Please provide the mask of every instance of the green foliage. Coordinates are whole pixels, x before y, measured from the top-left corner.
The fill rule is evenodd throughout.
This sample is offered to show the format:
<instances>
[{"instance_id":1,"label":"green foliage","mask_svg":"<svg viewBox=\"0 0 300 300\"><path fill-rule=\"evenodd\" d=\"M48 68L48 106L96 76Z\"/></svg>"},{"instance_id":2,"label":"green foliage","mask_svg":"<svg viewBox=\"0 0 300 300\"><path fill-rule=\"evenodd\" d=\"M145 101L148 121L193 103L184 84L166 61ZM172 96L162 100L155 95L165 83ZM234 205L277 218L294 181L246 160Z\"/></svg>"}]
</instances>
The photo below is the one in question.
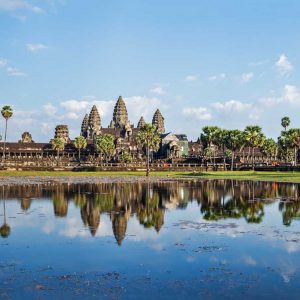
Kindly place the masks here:
<instances>
[{"instance_id":1,"label":"green foliage","mask_svg":"<svg viewBox=\"0 0 300 300\"><path fill-rule=\"evenodd\" d=\"M200 139L205 149L206 148L211 148L212 144L217 144L218 138L220 135L219 133L221 129L219 127L215 126L206 126L202 128L202 132L200 136Z\"/></svg>"},{"instance_id":2,"label":"green foliage","mask_svg":"<svg viewBox=\"0 0 300 300\"><path fill-rule=\"evenodd\" d=\"M122 151L122 152L120 156L120 161L124 163L130 163L132 162L133 158L130 152L126 151Z\"/></svg>"},{"instance_id":3,"label":"green foliage","mask_svg":"<svg viewBox=\"0 0 300 300\"><path fill-rule=\"evenodd\" d=\"M51 140L51 143L53 150L57 150L58 152L62 150L64 150L64 148L65 144L63 139L61 138L55 138Z\"/></svg>"},{"instance_id":4,"label":"green foliage","mask_svg":"<svg viewBox=\"0 0 300 300\"><path fill-rule=\"evenodd\" d=\"M277 143L271 138L266 138L261 148L262 153L267 157L275 157L277 154L278 146L277 148Z\"/></svg>"},{"instance_id":5,"label":"green foliage","mask_svg":"<svg viewBox=\"0 0 300 300\"><path fill-rule=\"evenodd\" d=\"M115 151L115 147L114 136L113 136L109 134L104 134L97 136L95 139L95 143L97 150L98 151L102 154L104 154L104 157L107 159L114 155Z\"/></svg>"},{"instance_id":6,"label":"green foliage","mask_svg":"<svg viewBox=\"0 0 300 300\"><path fill-rule=\"evenodd\" d=\"M74 139L74 144L75 148L79 150L81 149L85 149L87 147L87 143L86 139L82 136L79 136Z\"/></svg>"},{"instance_id":7,"label":"green foliage","mask_svg":"<svg viewBox=\"0 0 300 300\"><path fill-rule=\"evenodd\" d=\"M2 107L1 113L4 119L5 118L7 120L12 117L13 114L13 110L10 106L6 105Z\"/></svg>"},{"instance_id":8,"label":"green foliage","mask_svg":"<svg viewBox=\"0 0 300 300\"><path fill-rule=\"evenodd\" d=\"M156 127L151 124L146 123L145 125L140 128L137 134L136 139L136 140L138 144L143 146L144 147L149 147L149 150L153 151L157 151L159 149L160 141L160 135Z\"/></svg>"},{"instance_id":9,"label":"green foliage","mask_svg":"<svg viewBox=\"0 0 300 300\"><path fill-rule=\"evenodd\" d=\"M250 126L247 126L244 131L244 137L247 144L250 148L258 147L262 146L265 138L262 132L262 128L258 126L254 125Z\"/></svg>"},{"instance_id":10,"label":"green foliage","mask_svg":"<svg viewBox=\"0 0 300 300\"><path fill-rule=\"evenodd\" d=\"M281 121L281 125L286 131L287 128L290 124L290 118L286 116L282 118Z\"/></svg>"}]
</instances>

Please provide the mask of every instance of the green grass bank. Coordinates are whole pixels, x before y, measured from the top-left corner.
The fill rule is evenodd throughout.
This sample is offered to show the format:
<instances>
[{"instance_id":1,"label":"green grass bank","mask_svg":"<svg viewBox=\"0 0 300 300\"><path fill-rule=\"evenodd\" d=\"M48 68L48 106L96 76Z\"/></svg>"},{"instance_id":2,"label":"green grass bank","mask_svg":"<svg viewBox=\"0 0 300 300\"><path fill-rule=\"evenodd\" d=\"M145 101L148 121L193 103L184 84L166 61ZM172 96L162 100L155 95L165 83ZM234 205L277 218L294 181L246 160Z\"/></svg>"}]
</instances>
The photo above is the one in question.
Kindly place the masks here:
<instances>
[{"instance_id":1,"label":"green grass bank","mask_svg":"<svg viewBox=\"0 0 300 300\"><path fill-rule=\"evenodd\" d=\"M170 172L167 171L163 172L152 172L150 176L157 176L173 178L190 179L225 179L248 180L274 181L281 182L289 182L300 183L300 172L269 172L247 171L228 171L206 172L190 173L192 172ZM17 176L22 177L34 176L41 177L47 176L56 177L62 177L66 176L70 177L75 176L145 176L145 172L140 171L134 172L135 171L121 172L110 172L106 171L96 172L85 172L43 171L0 171L0 177L13 177Z\"/></svg>"}]
</instances>

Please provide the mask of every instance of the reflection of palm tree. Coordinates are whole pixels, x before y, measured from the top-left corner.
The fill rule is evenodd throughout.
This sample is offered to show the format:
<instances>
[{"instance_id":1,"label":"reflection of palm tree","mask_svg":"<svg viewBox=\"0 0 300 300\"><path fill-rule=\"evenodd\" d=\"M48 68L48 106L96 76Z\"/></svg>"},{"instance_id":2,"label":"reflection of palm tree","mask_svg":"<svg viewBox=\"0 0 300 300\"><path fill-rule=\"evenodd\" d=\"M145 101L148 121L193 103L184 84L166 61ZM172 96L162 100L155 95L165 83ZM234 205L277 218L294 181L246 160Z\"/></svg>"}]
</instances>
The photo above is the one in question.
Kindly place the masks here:
<instances>
[{"instance_id":1,"label":"reflection of palm tree","mask_svg":"<svg viewBox=\"0 0 300 300\"><path fill-rule=\"evenodd\" d=\"M92 236L95 236L100 223L100 210L93 199L89 199L81 208L81 217L83 222L86 227L87 225L89 229Z\"/></svg>"},{"instance_id":2,"label":"reflection of palm tree","mask_svg":"<svg viewBox=\"0 0 300 300\"><path fill-rule=\"evenodd\" d=\"M23 211L27 211L30 207L31 203L32 200L29 198L22 198L21 201L21 208Z\"/></svg>"},{"instance_id":3,"label":"reflection of palm tree","mask_svg":"<svg viewBox=\"0 0 300 300\"><path fill-rule=\"evenodd\" d=\"M2 238L7 238L10 234L10 227L6 222L6 214L5 199L3 202L4 219L3 225L0 228L0 234Z\"/></svg>"},{"instance_id":4,"label":"reflection of palm tree","mask_svg":"<svg viewBox=\"0 0 300 300\"><path fill-rule=\"evenodd\" d=\"M60 217L65 217L67 216L68 208L68 201L66 201L64 197L64 193L62 192L60 193L56 193L58 194L54 195L53 200L54 212L55 216Z\"/></svg>"},{"instance_id":5,"label":"reflection of palm tree","mask_svg":"<svg viewBox=\"0 0 300 300\"><path fill-rule=\"evenodd\" d=\"M294 201L288 202L280 202L279 206L279 210L282 211L283 224L287 226L290 226L292 222L293 219L300 219L300 201L298 200Z\"/></svg>"}]
</instances>

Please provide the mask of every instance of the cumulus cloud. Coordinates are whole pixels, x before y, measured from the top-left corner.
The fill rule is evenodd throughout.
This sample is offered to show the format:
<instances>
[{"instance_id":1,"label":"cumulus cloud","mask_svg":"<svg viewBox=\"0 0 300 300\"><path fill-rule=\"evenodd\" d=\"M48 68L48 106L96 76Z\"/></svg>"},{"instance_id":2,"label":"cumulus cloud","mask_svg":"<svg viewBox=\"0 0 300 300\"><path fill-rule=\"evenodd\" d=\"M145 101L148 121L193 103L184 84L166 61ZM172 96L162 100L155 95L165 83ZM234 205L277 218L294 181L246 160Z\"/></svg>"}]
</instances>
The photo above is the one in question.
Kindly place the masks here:
<instances>
[{"instance_id":1,"label":"cumulus cloud","mask_svg":"<svg viewBox=\"0 0 300 300\"><path fill-rule=\"evenodd\" d=\"M151 91L149 92L154 93L158 95L162 95L166 94L166 92L163 86L159 85L157 85L153 88L149 90Z\"/></svg>"},{"instance_id":2,"label":"cumulus cloud","mask_svg":"<svg viewBox=\"0 0 300 300\"><path fill-rule=\"evenodd\" d=\"M254 76L254 74L252 73L243 73L241 77L241 81L242 83L246 83L250 81Z\"/></svg>"},{"instance_id":3,"label":"cumulus cloud","mask_svg":"<svg viewBox=\"0 0 300 300\"><path fill-rule=\"evenodd\" d=\"M281 54L278 60L275 64L275 65L277 68L277 69L281 75L286 75L293 71L293 66L285 54Z\"/></svg>"},{"instance_id":4,"label":"cumulus cloud","mask_svg":"<svg viewBox=\"0 0 300 300\"><path fill-rule=\"evenodd\" d=\"M43 10L39 7L31 4L26 1L22 0L0 0L0 10L5 11L11 12L18 11L23 11L25 10L30 11L36 13L41 13Z\"/></svg>"},{"instance_id":5,"label":"cumulus cloud","mask_svg":"<svg viewBox=\"0 0 300 300\"><path fill-rule=\"evenodd\" d=\"M224 73L219 73L221 74L213 75L209 76L208 79L209 81L213 81L222 80L226 78L226 74Z\"/></svg>"},{"instance_id":6,"label":"cumulus cloud","mask_svg":"<svg viewBox=\"0 0 300 300\"><path fill-rule=\"evenodd\" d=\"M34 53L47 49L47 45L46 47L45 45L40 43L36 44L27 43L26 46L27 50L33 53Z\"/></svg>"},{"instance_id":7,"label":"cumulus cloud","mask_svg":"<svg viewBox=\"0 0 300 300\"><path fill-rule=\"evenodd\" d=\"M205 107L187 107L183 109L183 115L188 116L186 117L191 117L198 120L211 120L212 118L212 116L209 110Z\"/></svg>"},{"instance_id":8,"label":"cumulus cloud","mask_svg":"<svg viewBox=\"0 0 300 300\"><path fill-rule=\"evenodd\" d=\"M275 96L262 98L258 100L259 104L261 104L267 107L273 107L278 105L281 104L300 105L300 93L297 87L296 86L287 84L284 87L281 95L277 95Z\"/></svg>"},{"instance_id":9,"label":"cumulus cloud","mask_svg":"<svg viewBox=\"0 0 300 300\"><path fill-rule=\"evenodd\" d=\"M189 75L185 77L185 81L188 82L194 82L198 80L196 79L198 79L196 75Z\"/></svg>"},{"instance_id":10,"label":"cumulus cloud","mask_svg":"<svg viewBox=\"0 0 300 300\"><path fill-rule=\"evenodd\" d=\"M248 110L252 107L252 104L248 103L244 103L240 101L236 100L228 100L230 101L222 102L216 102L212 104L212 107L218 110L221 110L226 112L230 112L234 111L239 112L243 111Z\"/></svg>"}]
</instances>

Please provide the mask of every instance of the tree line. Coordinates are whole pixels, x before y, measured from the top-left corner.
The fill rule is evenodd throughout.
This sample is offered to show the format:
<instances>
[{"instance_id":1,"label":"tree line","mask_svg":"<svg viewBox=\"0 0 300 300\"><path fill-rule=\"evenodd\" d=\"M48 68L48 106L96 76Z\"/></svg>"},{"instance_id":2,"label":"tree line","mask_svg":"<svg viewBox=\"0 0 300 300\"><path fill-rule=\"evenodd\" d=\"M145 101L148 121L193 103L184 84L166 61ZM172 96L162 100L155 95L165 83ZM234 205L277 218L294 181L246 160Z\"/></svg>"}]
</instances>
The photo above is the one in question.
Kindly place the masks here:
<instances>
[{"instance_id":1,"label":"tree line","mask_svg":"<svg viewBox=\"0 0 300 300\"><path fill-rule=\"evenodd\" d=\"M204 148L204 156L208 157L214 165L217 154L221 152L222 154L224 165L224 170L226 167L226 159L231 157L231 170L233 170L235 158L237 152L244 152L247 147L248 149L248 157L251 157L251 163L253 168L254 166L255 149L259 150L265 158L267 163L270 163L271 161L290 162L295 166L297 163L297 157L300 144L300 128L293 128L287 129L290 125L290 117L283 117L281 120L281 125L283 129L276 142L273 138L267 138L263 132L261 126L254 125L246 126L244 130L235 129L231 130L223 129L216 126L206 126L202 128L202 132L200 136L200 140Z\"/></svg>"}]
</instances>

